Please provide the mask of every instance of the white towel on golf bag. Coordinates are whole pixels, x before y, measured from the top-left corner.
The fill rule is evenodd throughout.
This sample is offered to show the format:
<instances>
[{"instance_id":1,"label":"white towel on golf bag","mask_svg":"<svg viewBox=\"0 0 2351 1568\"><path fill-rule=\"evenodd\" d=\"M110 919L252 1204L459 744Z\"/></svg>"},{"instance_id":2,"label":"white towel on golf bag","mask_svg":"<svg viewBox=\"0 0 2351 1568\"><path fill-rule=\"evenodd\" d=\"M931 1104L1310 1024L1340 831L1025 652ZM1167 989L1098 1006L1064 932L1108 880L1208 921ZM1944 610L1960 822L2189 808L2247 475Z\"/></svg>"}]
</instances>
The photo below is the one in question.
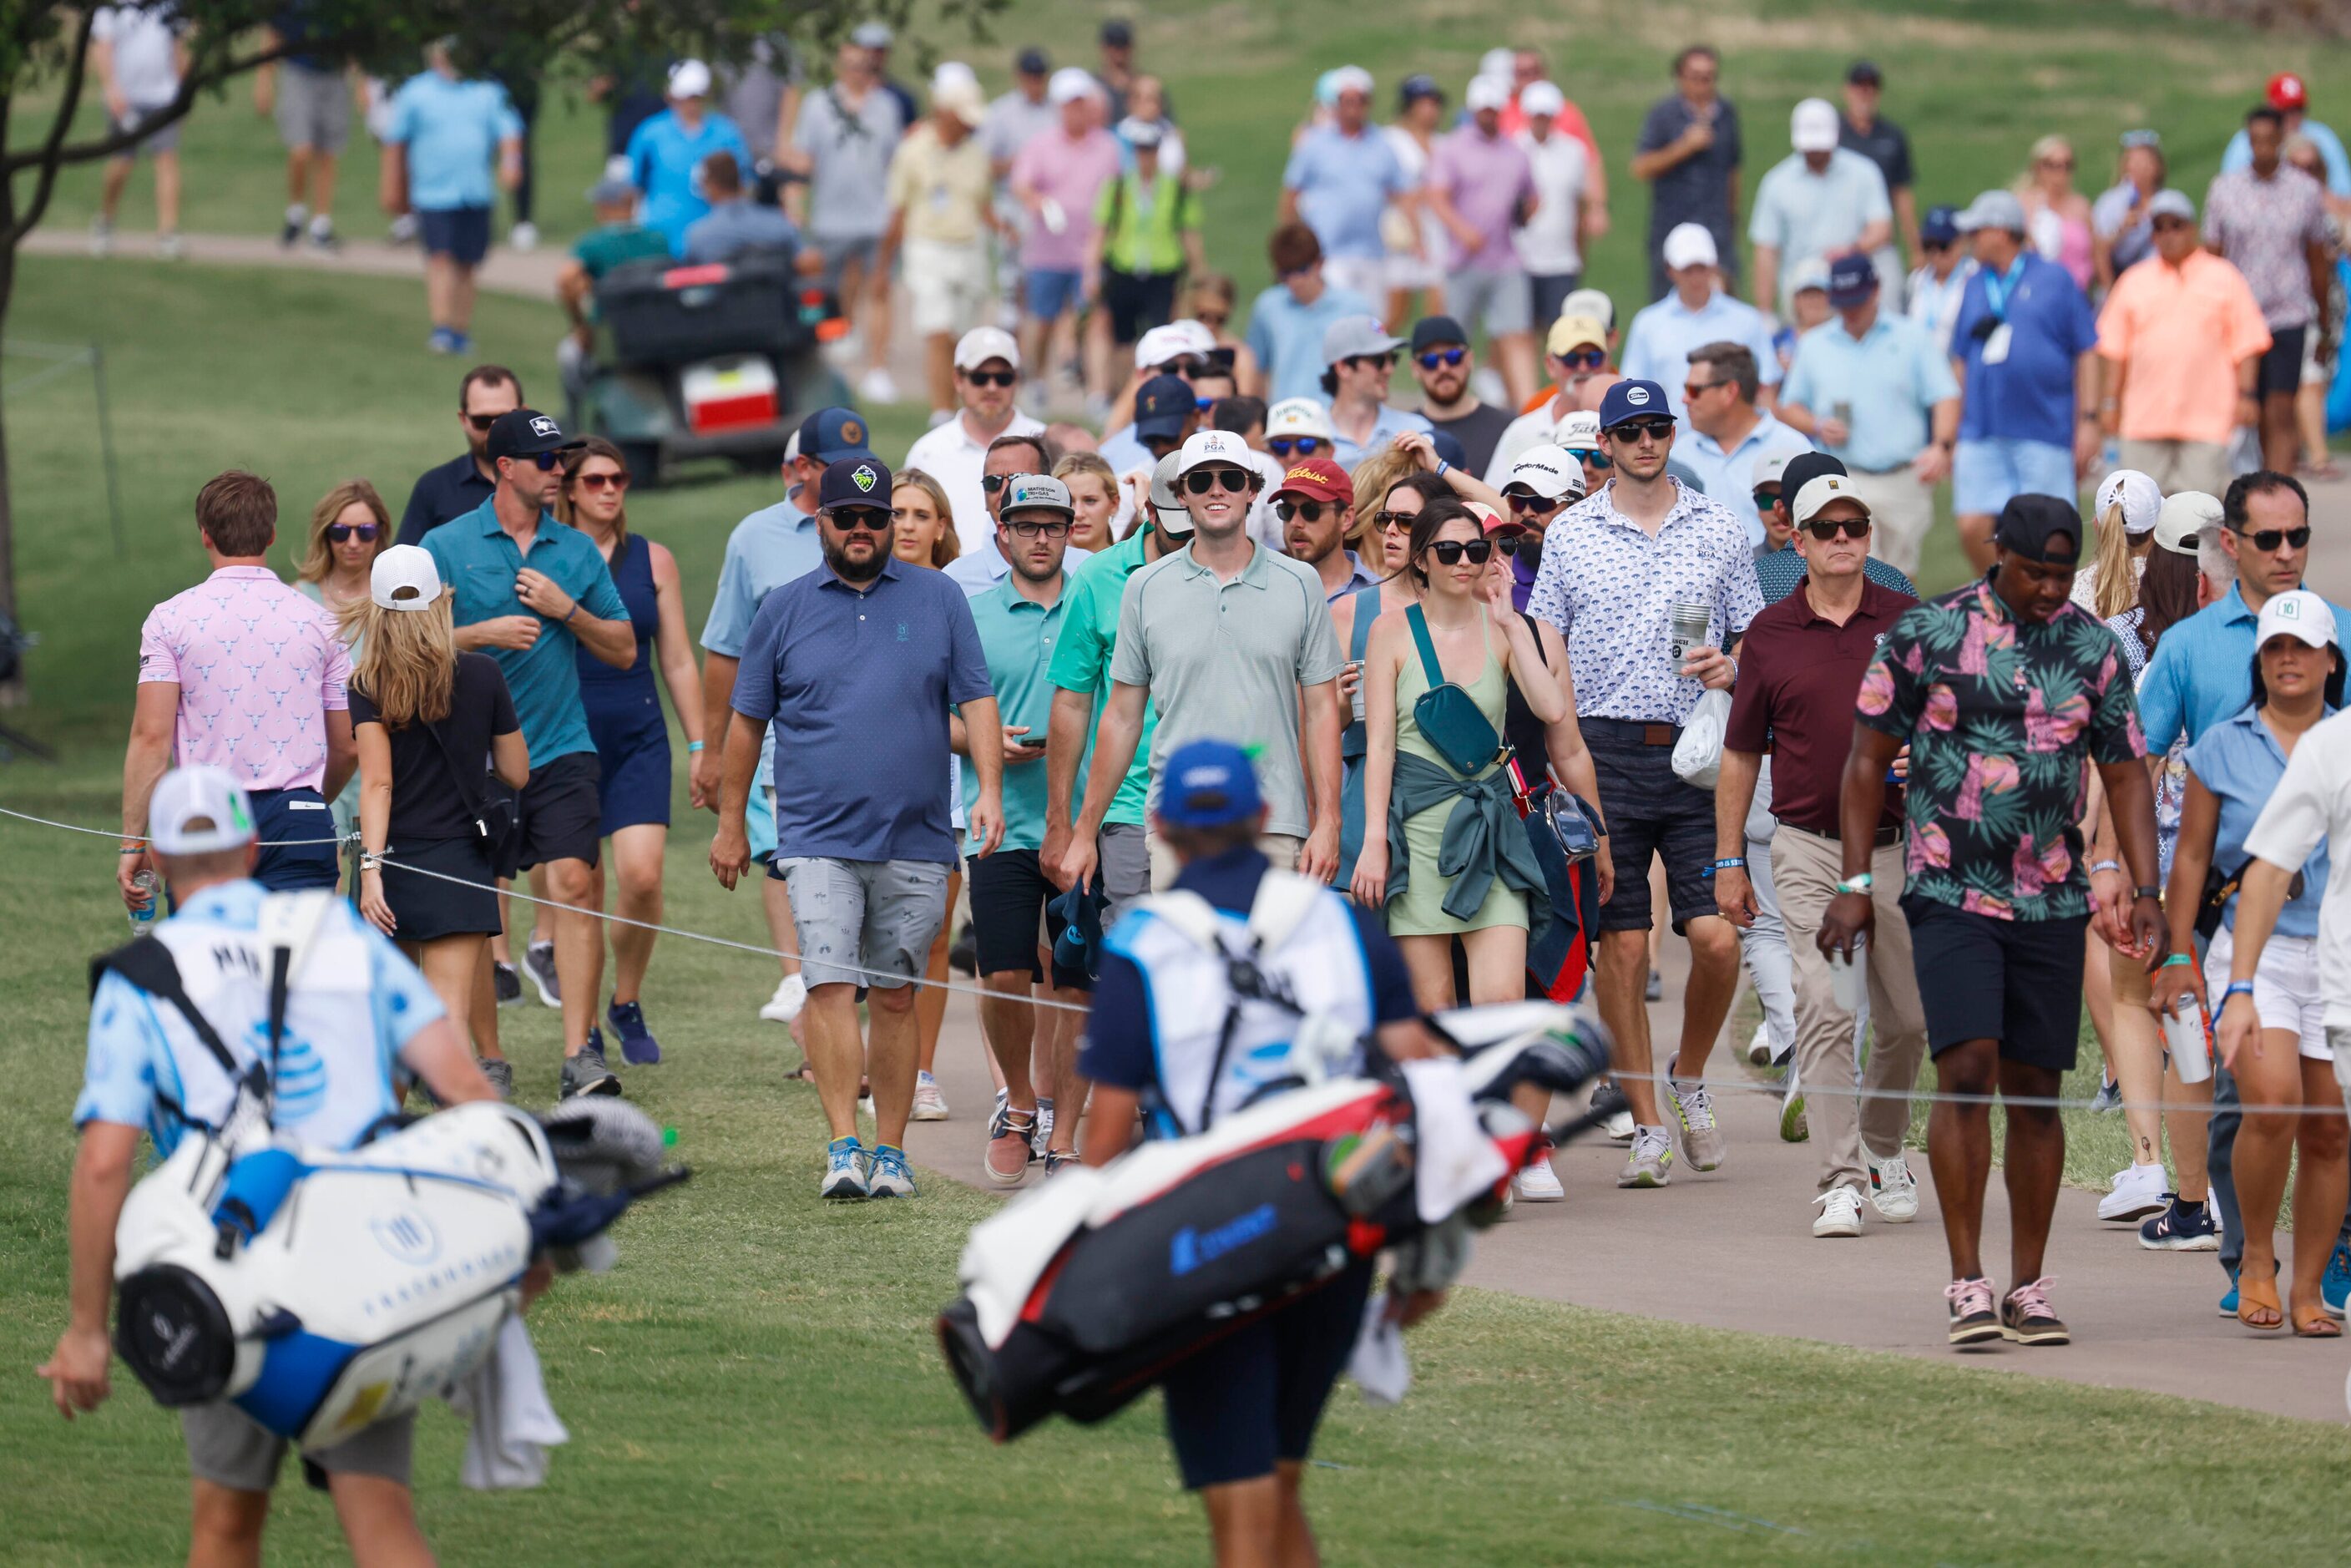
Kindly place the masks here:
<instances>
[{"instance_id":1,"label":"white towel on golf bag","mask_svg":"<svg viewBox=\"0 0 2351 1568\"><path fill-rule=\"evenodd\" d=\"M1374 1291L1368 1299L1347 1370L1366 1402L1375 1406L1391 1406L1400 1403L1411 1385L1411 1366L1399 1325L1388 1317L1389 1295L1384 1289Z\"/></svg>"},{"instance_id":2,"label":"white towel on golf bag","mask_svg":"<svg viewBox=\"0 0 2351 1568\"><path fill-rule=\"evenodd\" d=\"M517 1490L535 1488L544 1483L548 1468L547 1448L568 1442L569 1435L552 1408L544 1385L540 1364L520 1314L507 1316L488 1355L475 1372L450 1393L452 1408L473 1423L463 1460L462 1483L471 1490Z\"/></svg>"},{"instance_id":3,"label":"white towel on golf bag","mask_svg":"<svg viewBox=\"0 0 2351 1568\"><path fill-rule=\"evenodd\" d=\"M1508 1165L1479 1121L1458 1059L1448 1057L1405 1061L1401 1068L1412 1095L1417 1147L1415 1173L1416 1210L1424 1224L1437 1225L1510 1173Z\"/></svg>"}]
</instances>

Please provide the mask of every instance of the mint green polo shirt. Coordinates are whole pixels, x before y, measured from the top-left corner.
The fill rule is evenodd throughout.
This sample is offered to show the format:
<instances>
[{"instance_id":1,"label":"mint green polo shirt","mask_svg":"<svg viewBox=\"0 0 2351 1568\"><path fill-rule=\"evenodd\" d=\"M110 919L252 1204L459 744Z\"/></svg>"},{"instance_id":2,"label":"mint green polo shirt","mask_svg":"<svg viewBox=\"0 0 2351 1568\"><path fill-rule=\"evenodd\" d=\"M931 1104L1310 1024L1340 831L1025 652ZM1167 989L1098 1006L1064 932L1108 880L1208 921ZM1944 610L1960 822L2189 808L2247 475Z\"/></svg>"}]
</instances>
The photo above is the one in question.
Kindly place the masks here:
<instances>
[{"instance_id":1,"label":"mint green polo shirt","mask_svg":"<svg viewBox=\"0 0 2351 1568\"><path fill-rule=\"evenodd\" d=\"M1062 629L1049 666L1050 685L1057 689L1091 694L1094 699L1093 725L1096 737L1111 694L1110 669L1126 580L1145 563L1146 525L1137 528L1126 539L1088 559L1071 579L1062 598ZM1106 823L1144 826L1149 787L1149 761L1157 716L1155 706L1148 704L1134 759L1105 818ZM1086 768L1081 765L1076 793L1082 802Z\"/></svg>"},{"instance_id":2,"label":"mint green polo shirt","mask_svg":"<svg viewBox=\"0 0 2351 1568\"><path fill-rule=\"evenodd\" d=\"M1063 632L1071 586L1065 578L1061 598L1049 607L1021 596L1009 575L1002 582L968 601L1003 726L1028 726L1029 741L1040 743L1048 731L1054 689L1048 674ZM1046 758L1041 756L1026 762L1007 761L1003 769L1004 849L1041 850L1046 822L1048 791ZM979 795L977 769L967 766L961 770L963 799L967 818ZM1081 802L1086 762L1081 758L1073 804Z\"/></svg>"}]
</instances>

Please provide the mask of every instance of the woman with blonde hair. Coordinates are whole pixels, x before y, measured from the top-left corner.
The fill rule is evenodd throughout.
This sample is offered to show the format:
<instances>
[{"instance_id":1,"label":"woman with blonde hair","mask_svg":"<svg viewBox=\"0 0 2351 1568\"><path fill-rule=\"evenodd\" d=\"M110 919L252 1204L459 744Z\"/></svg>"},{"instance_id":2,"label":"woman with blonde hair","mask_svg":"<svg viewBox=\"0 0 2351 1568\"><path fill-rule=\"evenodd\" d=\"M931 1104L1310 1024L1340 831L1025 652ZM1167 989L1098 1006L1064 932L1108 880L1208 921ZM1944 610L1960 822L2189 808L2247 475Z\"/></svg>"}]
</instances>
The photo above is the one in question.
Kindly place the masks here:
<instances>
[{"instance_id":1,"label":"woman with blonde hair","mask_svg":"<svg viewBox=\"0 0 2351 1568\"><path fill-rule=\"evenodd\" d=\"M2086 293L2094 279L2095 250L2090 202L2074 188L2075 154L2067 139L2053 133L2038 140L2032 148L2029 163L2014 190L2025 210L2028 239L2038 255L2064 267Z\"/></svg>"},{"instance_id":2,"label":"woman with blonde hair","mask_svg":"<svg viewBox=\"0 0 2351 1568\"><path fill-rule=\"evenodd\" d=\"M942 482L920 468L906 468L895 474L892 507L893 524L893 554L897 559L914 566L942 570L964 553L964 547L955 528L953 510Z\"/></svg>"},{"instance_id":3,"label":"woman with blonde hair","mask_svg":"<svg viewBox=\"0 0 2351 1568\"><path fill-rule=\"evenodd\" d=\"M1070 491L1074 511L1074 522L1070 537L1071 546L1090 551L1102 551L1114 543L1112 525L1119 506L1119 486L1112 465L1094 452L1068 452L1054 465L1051 476L1062 481Z\"/></svg>"},{"instance_id":4,"label":"woman with blonde hair","mask_svg":"<svg viewBox=\"0 0 2351 1568\"><path fill-rule=\"evenodd\" d=\"M368 597L338 612L355 651L349 701L359 759L361 862L359 902L361 915L398 944L422 970L462 1036L495 1021L473 1017L490 935L500 929L495 853L511 813L489 779L518 790L528 779L529 758L503 673L487 653L457 652L453 642L452 591L442 583L433 556L418 546L393 546L376 556ZM485 1071L503 1095L512 1096L512 1071L486 1026L477 1037Z\"/></svg>"},{"instance_id":5,"label":"woman with blonde hair","mask_svg":"<svg viewBox=\"0 0 2351 1568\"><path fill-rule=\"evenodd\" d=\"M2093 561L2075 576L2071 600L2104 621L2122 615L2138 603L2140 583L2147 570L2164 495L2152 476L2134 469L2117 469L2106 476L2096 489L2092 516L2098 532Z\"/></svg>"},{"instance_id":6,"label":"woman with blonde hair","mask_svg":"<svg viewBox=\"0 0 2351 1568\"><path fill-rule=\"evenodd\" d=\"M309 525L306 552L297 568L297 590L334 614L368 600L371 570L379 553L392 543L392 530L388 510L374 486L363 478L344 481L327 492L314 507ZM330 805L336 834L347 840L356 828L360 785L356 775Z\"/></svg>"},{"instance_id":7,"label":"woman with blonde hair","mask_svg":"<svg viewBox=\"0 0 2351 1568\"><path fill-rule=\"evenodd\" d=\"M920 468L905 468L895 473L891 505L893 524L893 554L899 562L917 568L941 570L961 556L964 548L956 531L951 507L941 481ZM953 930L962 880L959 867L949 871L946 901L951 918L942 922L925 963L925 980L915 999L918 1037L918 1075L910 1119L916 1121L947 1120L948 1108L933 1071L944 1019ZM959 759L951 754L947 787L951 821L959 843L966 827Z\"/></svg>"},{"instance_id":8,"label":"woman with blonde hair","mask_svg":"<svg viewBox=\"0 0 2351 1568\"><path fill-rule=\"evenodd\" d=\"M671 550L627 528L624 501L632 475L616 445L592 435L567 455L556 504L559 519L583 533L601 552L633 626L637 651L630 667L617 670L581 647L575 651L581 702L600 763L600 834L611 840L620 921L610 925L614 988L605 1018L618 1034L624 1060L641 1065L660 1061L662 1052L644 1019L641 992L663 911L663 873L673 791L674 762L654 674L658 668L692 756L703 750L705 713L700 676L685 622L681 576ZM588 908L605 909L606 863L601 857L591 868ZM590 1006L601 993L603 946L588 975ZM710 804L690 786L692 807Z\"/></svg>"}]
</instances>

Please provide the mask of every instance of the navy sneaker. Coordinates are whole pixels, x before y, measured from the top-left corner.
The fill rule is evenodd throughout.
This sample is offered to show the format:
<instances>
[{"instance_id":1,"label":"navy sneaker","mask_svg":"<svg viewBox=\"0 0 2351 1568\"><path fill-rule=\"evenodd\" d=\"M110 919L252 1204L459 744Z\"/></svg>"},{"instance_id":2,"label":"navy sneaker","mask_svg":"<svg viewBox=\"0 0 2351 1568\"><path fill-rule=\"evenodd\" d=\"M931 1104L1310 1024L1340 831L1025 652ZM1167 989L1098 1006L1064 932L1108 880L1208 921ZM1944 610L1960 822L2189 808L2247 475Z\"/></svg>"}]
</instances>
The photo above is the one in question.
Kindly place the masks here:
<instances>
[{"instance_id":1,"label":"navy sneaker","mask_svg":"<svg viewBox=\"0 0 2351 1568\"><path fill-rule=\"evenodd\" d=\"M2338 1319L2346 1318L2347 1306L2351 1306L2351 1241L2339 1238L2330 1255L2322 1281L2322 1304L2328 1314Z\"/></svg>"},{"instance_id":2,"label":"navy sneaker","mask_svg":"<svg viewBox=\"0 0 2351 1568\"><path fill-rule=\"evenodd\" d=\"M2149 1250L2218 1252L2220 1240L2209 1202L2185 1203L2174 1193L2165 1193L2165 1209L2139 1226L2139 1244Z\"/></svg>"},{"instance_id":3,"label":"navy sneaker","mask_svg":"<svg viewBox=\"0 0 2351 1568\"><path fill-rule=\"evenodd\" d=\"M661 1048L646 1027L641 1003L633 1002L624 1004L615 1000L608 1009L608 1019L619 1038L624 1061L632 1065L657 1064L662 1059Z\"/></svg>"}]
</instances>

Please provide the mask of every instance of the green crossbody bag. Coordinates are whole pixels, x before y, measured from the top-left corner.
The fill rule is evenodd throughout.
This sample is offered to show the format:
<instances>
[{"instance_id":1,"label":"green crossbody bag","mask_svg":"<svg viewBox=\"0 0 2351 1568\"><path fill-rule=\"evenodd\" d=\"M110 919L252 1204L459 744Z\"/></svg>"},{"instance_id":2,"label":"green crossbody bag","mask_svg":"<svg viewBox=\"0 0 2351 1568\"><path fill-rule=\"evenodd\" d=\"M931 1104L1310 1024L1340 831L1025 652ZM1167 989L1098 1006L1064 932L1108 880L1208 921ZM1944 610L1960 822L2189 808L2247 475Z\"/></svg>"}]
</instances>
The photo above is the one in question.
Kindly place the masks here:
<instances>
[{"instance_id":1,"label":"green crossbody bag","mask_svg":"<svg viewBox=\"0 0 2351 1568\"><path fill-rule=\"evenodd\" d=\"M1429 687L1414 704L1414 717L1421 732L1446 762L1465 778L1474 778L1508 751L1469 691L1446 679L1430 637L1422 608L1417 603L1407 608L1408 622Z\"/></svg>"}]
</instances>

